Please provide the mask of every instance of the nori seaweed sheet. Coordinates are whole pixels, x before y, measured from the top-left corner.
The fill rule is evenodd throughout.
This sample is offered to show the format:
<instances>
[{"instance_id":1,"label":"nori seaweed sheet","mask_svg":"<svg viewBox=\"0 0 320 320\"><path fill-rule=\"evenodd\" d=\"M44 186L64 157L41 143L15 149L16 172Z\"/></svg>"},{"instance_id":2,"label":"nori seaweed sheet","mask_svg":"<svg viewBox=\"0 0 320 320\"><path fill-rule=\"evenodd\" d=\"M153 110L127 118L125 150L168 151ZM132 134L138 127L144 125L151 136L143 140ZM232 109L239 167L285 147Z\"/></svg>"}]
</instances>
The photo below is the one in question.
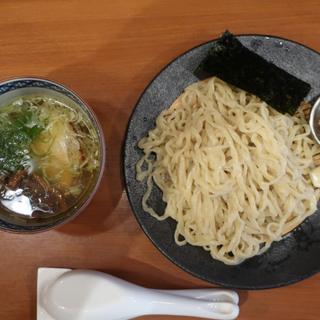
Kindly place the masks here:
<instances>
[{"instance_id":1,"label":"nori seaweed sheet","mask_svg":"<svg viewBox=\"0 0 320 320\"><path fill-rule=\"evenodd\" d=\"M243 46L237 38L227 31L213 46L208 55L197 68L194 73L199 79L204 79L211 76L215 76L225 81L230 84L240 88L257 96L282 113L288 113L293 115L300 104L311 88L309 84L297 78Z\"/></svg>"}]
</instances>

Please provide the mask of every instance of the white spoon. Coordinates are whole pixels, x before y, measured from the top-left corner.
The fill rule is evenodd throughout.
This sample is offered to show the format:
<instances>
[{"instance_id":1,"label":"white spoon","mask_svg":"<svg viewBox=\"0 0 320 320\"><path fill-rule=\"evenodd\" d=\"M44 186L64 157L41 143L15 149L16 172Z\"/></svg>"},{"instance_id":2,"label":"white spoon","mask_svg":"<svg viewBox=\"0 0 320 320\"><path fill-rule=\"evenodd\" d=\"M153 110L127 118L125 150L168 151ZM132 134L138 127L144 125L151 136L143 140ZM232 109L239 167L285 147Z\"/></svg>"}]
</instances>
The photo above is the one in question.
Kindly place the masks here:
<instances>
[{"instance_id":1,"label":"white spoon","mask_svg":"<svg viewBox=\"0 0 320 320\"><path fill-rule=\"evenodd\" d=\"M78 270L47 268L38 268L38 295L37 320L125 320L144 315L156 314L190 316L221 320L228 320L235 319L239 313L238 303L239 299L237 293L228 290L212 289L170 290L157 290L144 288L104 273L86 270Z\"/></svg>"}]
</instances>

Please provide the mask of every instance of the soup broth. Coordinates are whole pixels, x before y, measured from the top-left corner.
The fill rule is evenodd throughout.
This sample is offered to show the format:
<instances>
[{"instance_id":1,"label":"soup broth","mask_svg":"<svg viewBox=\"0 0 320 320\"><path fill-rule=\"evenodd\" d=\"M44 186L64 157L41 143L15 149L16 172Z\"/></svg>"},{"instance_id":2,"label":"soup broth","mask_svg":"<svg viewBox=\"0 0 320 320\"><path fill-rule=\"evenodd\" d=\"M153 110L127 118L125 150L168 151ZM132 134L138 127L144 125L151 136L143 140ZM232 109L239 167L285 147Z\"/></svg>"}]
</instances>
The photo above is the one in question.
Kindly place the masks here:
<instances>
[{"instance_id":1,"label":"soup broth","mask_svg":"<svg viewBox=\"0 0 320 320\"><path fill-rule=\"evenodd\" d=\"M0 107L0 201L1 211L28 219L40 218L63 213L76 206L81 200L95 181L99 167L99 158L100 160L98 134L89 117L81 108L76 108L54 97L37 95L25 96L15 99L4 106Z\"/></svg>"}]
</instances>

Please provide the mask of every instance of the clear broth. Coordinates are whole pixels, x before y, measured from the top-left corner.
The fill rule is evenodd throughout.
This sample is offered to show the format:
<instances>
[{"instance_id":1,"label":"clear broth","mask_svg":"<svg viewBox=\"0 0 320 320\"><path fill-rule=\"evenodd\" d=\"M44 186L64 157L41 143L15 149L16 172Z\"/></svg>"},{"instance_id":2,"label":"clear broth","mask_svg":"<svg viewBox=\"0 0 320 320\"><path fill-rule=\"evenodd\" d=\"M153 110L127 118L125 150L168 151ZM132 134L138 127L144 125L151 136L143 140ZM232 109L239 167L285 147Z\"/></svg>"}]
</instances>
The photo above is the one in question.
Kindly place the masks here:
<instances>
[{"instance_id":1,"label":"clear broth","mask_svg":"<svg viewBox=\"0 0 320 320\"><path fill-rule=\"evenodd\" d=\"M10 219L14 216L18 219L28 220L40 219L60 214L77 208L85 199L95 183L99 170L100 156L98 133L87 113L80 108L69 105L55 97L40 95L27 95L15 99L0 108L0 131L8 136L7 141L0 139L0 149L3 148L0 160L0 205L3 217Z\"/></svg>"}]
</instances>

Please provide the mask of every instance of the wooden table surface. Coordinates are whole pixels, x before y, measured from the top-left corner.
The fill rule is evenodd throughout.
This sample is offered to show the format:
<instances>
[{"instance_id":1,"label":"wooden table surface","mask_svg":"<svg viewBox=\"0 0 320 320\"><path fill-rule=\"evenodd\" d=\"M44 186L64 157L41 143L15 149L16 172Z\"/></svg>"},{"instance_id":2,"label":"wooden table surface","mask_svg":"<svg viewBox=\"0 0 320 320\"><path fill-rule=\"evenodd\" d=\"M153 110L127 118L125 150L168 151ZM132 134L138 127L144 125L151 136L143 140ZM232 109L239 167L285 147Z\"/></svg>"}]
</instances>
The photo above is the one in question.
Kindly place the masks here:
<instances>
[{"instance_id":1,"label":"wooden table surface","mask_svg":"<svg viewBox=\"0 0 320 320\"><path fill-rule=\"evenodd\" d=\"M0 4L0 79L26 75L42 76L62 83L73 89L92 106L102 124L108 146L107 165L102 183L93 201L81 215L68 224L56 230L33 235L20 235L0 232L0 320L27 320L36 318L36 270L41 266L97 269L105 271L141 285L163 288L183 288L206 287L207 284L182 271L161 255L142 232L133 216L123 187L121 171L121 146L129 116L141 92L158 71L172 59L189 48L216 37L226 29L236 33L255 33L277 35L294 40L320 51L320 0L309 1L289 0L262 1L210 0L205 1L177 0L154 1L150 0L114 1L102 0L80 1L2 0ZM280 319L303 320L320 319L320 274L300 283L287 287L272 290L241 292L241 313L239 319L248 320ZM142 319L177 319L169 316L163 317L151 316Z\"/></svg>"}]
</instances>

